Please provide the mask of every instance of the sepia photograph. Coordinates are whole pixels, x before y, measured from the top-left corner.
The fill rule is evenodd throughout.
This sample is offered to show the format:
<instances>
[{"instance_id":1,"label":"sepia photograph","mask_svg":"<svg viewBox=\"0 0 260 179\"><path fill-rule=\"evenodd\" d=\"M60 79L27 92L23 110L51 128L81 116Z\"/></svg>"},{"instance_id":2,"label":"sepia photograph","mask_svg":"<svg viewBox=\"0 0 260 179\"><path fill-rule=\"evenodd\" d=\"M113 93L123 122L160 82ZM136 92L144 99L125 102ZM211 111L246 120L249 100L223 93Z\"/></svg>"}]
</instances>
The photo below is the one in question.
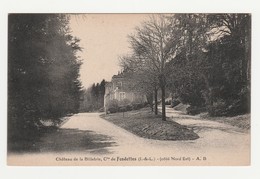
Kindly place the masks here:
<instances>
[{"instance_id":1,"label":"sepia photograph","mask_svg":"<svg viewBox=\"0 0 260 179\"><path fill-rule=\"evenodd\" d=\"M252 17L251 13L232 13L8 13L8 64L7 138L7 166L13 166L251 166L251 51Z\"/></svg>"}]
</instances>

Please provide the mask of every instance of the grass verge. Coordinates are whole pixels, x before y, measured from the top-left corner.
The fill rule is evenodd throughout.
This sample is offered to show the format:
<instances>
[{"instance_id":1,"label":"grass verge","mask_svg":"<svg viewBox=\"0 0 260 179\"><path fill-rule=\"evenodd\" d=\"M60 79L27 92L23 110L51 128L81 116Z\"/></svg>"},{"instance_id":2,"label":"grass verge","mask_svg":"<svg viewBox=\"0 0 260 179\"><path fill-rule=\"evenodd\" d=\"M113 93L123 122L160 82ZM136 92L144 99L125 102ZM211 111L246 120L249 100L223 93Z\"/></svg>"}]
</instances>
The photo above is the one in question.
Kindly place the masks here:
<instances>
[{"instance_id":1,"label":"grass verge","mask_svg":"<svg viewBox=\"0 0 260 179\"><path fill-rule=\"evenodd\" d=\"M221 116L223 117L212 117L207 114L209 113L202 113L197 115L200 116L200 119L210 120L212 121L216 121L222 123L228 124L239 128L246 131L250 130L251 126L251 119L250 114L239 115L231 117ZM181 103L172 109L183 112L185 115L187 112L186 110L189 105L185 105Z\"/></svg>"},{"instance_id":2,"label":"grass verge","mask_svg":"<svg viewBox=\"0 0 260 179\"><path fill-rule=\"evenodd\" d=\"M151 112L149 108L143 108L143 109L125 112L123 113L103 114L102 113L101 117L110 122L111 122L116 125L123 128L132 133L138 136L151 139L162 140L194 140L198 138L199 138L199 136L191 130L186 127L179 124L175 122L170 120L162 121L160 115L155 115Z\"/></svg>"},{"instance_id":3,"label":"grass verge","mask_svg":"<svg viewBox=\"0 0 260 179\"><path fill-rule=\"evenodd\" d=\"M201 115L201 117L205 119L219 122L231 125L237 127L246 131L250 130L251 127L250 120L251 122L250 118L251 120L250 114L238 115L239 116L227 117L209 117L208 114L204 114L206 115Z\"/></svg>"}]
</instances>

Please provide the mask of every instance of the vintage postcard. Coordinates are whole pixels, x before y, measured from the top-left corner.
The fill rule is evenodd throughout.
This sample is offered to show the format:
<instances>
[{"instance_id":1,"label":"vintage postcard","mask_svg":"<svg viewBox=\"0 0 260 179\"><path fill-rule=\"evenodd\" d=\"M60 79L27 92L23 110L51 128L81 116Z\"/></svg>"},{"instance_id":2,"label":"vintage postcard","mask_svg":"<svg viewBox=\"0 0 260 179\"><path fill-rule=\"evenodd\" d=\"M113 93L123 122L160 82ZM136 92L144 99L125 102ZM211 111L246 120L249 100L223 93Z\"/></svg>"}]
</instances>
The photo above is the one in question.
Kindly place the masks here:
<instances>
[{"instance_id":1,"label":"vintage postcard","mask_svg":"<svg viewBox=\"0 0 260 179\"><path fill-rule=\"evenodd\" d=\"M251 166L251 124L250 120L251 74L251 13L184 13L150 14L82 14L62 13L58 14L24 13L8 13L8 140L7 166L178 166Z\"/></svg>"}]
</instances>

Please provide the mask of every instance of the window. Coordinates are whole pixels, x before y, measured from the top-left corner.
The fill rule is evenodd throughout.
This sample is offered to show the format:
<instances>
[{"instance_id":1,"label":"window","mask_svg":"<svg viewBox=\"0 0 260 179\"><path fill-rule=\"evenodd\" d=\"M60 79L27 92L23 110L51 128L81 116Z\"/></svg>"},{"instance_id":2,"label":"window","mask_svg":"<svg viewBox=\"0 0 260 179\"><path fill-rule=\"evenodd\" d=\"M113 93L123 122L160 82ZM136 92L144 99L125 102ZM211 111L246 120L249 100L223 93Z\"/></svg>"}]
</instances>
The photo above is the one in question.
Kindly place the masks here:
<instances>
[{"instance_id":1,"label":"window","mask_svg":"<svg viewBox=\"0 0 260 179\"><path fill-rule=\"evenodd\" d=\"M120 92L119 95L119 99L121 102L124 98L125 100L125 92Z\"/></svg>"},{"instance_id":2,"label":"window","mask_svg":"<svg viewBox=\"0 0 260 179\"><path fill-rule=\"evenodd\" d=\"M122 89L122 82L120 81L116 83L117 90L118 89Z\"/></svg>"},{"instance_id":3,"label":"window","mask_svg":"<svg viewBox=\"0 0 260 179\"><path fill-rule=\"evenodd\" d=\"M110 94L110 100L113 100L114 99L112 94Z\"/></svg>"}]
</instances>

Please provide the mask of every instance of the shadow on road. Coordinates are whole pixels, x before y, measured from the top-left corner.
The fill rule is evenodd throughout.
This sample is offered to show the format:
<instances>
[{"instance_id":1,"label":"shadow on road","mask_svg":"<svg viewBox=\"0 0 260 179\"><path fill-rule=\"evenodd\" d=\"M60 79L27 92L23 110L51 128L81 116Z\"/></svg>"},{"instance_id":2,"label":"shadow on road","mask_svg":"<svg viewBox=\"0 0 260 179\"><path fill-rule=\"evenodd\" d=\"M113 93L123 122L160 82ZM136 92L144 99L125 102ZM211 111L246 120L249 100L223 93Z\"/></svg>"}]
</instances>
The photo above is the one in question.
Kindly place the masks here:
<instances>
[{"instance_id":1,"label":"shadow on road","mask_svg":"<svg viewBox=\"0 0 260 179\"><path fill-rule=\"evenodd\" d=\"M65 152L82 152L98 154L106 154L114 152L109 150L109 147L115 146L117 145L110 136L99 134L92 131L86 130L70 129L62 128L57 130L49 132L44 133L41 137L36 140L38 141L18 141L13 143L11 152L18 153L27 153L52 152L56 153Z\"/></svg>"}]
</instances>

